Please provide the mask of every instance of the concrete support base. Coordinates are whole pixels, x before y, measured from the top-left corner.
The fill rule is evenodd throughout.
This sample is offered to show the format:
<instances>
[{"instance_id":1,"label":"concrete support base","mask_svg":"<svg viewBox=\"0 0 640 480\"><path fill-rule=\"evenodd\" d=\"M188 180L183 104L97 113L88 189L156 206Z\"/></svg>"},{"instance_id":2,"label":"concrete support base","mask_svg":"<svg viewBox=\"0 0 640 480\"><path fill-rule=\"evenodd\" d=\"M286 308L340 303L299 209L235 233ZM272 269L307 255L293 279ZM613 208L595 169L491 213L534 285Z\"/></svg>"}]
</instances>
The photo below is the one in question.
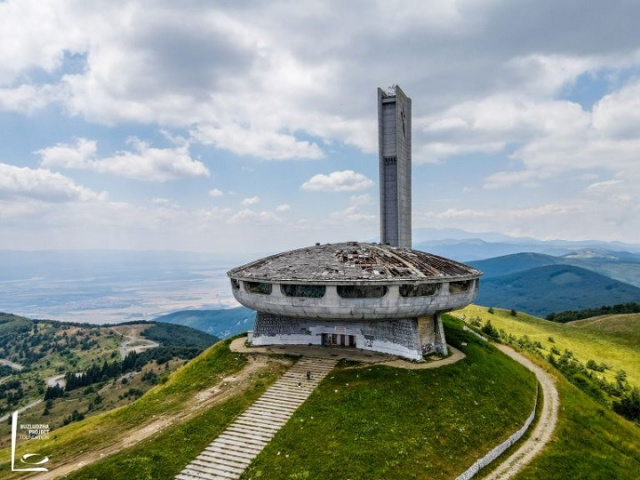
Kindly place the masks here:
<instances>
[{"instance_id":1,"label":"concrete support base","mask_svg":"<svg viewBox=\"0 0 640 480\"><path fill-rule=\"evenodd\" d=\"M425 355L433 353L447 354L446 342L441 320L439 315L414 318L391 320L361 321L299 319L285 316L258 312L256 318L250 343L254 346L281 345L317 345L350 347L390 354L417 361L422 361Z\"/></svg>"}]
</instances>

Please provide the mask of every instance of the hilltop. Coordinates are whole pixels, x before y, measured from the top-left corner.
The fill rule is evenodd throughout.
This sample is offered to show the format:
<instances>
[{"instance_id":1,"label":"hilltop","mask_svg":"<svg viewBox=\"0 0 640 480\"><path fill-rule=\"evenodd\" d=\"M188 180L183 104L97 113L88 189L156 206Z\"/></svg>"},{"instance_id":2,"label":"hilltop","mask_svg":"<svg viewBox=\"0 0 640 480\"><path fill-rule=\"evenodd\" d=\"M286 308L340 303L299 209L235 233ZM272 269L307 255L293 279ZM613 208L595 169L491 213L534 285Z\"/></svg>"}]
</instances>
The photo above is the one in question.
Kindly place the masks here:
<instances>
[{"instance_id":1,"label":"hilltop","mask_svg":"<svg viewBox=\"0 0 640 480\"><path fill-rule=\"evenodd\" d=\"M248 330L252 328L255 316L255 312L243 306L233 308L209 310L188 310L180 311L154 318L154 322L166 323L185 326L199 330L221 338L226 338Z\"/></svg>"},{"instance_id":2,"label":"hilltop","mask_svg":"<svg viewBox=\"0 0 640 480\"><path fill-rule=\"evenodd\" d=\"M461 329L461 323L445 315L445 326L450 343L466 352L467 359L444 368L420 371L344 363L330 374L242 477L286 478L452 478L509 431L517 428L531 406L532 376L489 345ZM75 458L74 462L87 461L91 464L78 471L59 470L73 479L112 479L115 471L124 478L172 478L278 377L291 360L260 357L229 352L228 341L217 343L128 406L57 429L55 440L44 444L58 459ZM518 476L525 479L608 478L632 479L640 464L640 430L560 377L556 381L560 393L561 413L554 441ZM521 314L513 322L508 311L486 312L486 308L472 308L455 314L470 320L476 313L482 320L503 321L515 337L517 331L510 327L532 328L531 334L558 348L574 348L574 356L583 360L593 355L588 342L596 336L585 328L557 324ZM595 353L609 357L618 346L613 338ZM125 437L141 441L125 444ZM91 451L82 453L86 445L92 445Z\"/></svg>"},{"instance_id":3,"label":"hilltop","mask_svg":"<svg viewBox=\"0 0 640 480\"><path fill-rule=\"evenodd\" d=\"M577 267L592 271L619 281L640 287L640 254L600 249L579 249L560 256L554 256L540 253L519 251L518 253L480 260L467 262L472 266L483 271L485 279L497 277L550 265L565 265Z\"/></svg>"},{"instance_id":4,"label":"hilltop","mask_svg":"<svg viewBox=\"0 0 640 480\"><path fill-rule=\"evenodd\" d=\"M115 326L68 323L46 320L34 320L12 314L0 313L0 359L3 365L0 369L0 446L5 447L9 441L9 426L5 420L17 408L27 408L21 415L21 420L45 421L53 429L132 402L158 383L165 381L168 374L215 342L217 338L187 327L149 322L128 323Z\"/></svg>"},{"instance_id":5,"label":"hilltop","mask_svg":"<svg viewBox=\"0 0 640 480\"><path fill-rule=\"evenodd\" d=\"M519 271L505 275L483 278L476 303L488 306L496 306L527 312L534 315L544 316L549 313L566 310L591 308L607 304L637 302L640 298L640 288L613 279L585 269L569 265L553 264Z\"/></svg>"}]
</instances>

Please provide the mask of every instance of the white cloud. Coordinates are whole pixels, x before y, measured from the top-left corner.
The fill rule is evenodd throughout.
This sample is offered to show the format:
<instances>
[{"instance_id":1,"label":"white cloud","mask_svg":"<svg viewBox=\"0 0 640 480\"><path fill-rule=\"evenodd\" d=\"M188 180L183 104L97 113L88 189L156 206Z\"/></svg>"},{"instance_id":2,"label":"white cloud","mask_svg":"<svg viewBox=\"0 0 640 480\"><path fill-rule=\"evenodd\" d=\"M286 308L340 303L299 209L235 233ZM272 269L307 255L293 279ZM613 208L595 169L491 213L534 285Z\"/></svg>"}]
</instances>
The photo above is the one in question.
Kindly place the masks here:
<instances>
[{"instance_id":1,"label":"white cloud","mask_svg":"<svg viewBox=\"0 0 640 480\"><path fill-rule=\"evenodd\" d=\"M36 86L24 84L9 88L0 88L0 111L3 110L31 114L43 108L58 96L58 90L51 86Z\"/></svg>"},{"instance_id":2,"label":"white cloud","mask_svg":"<svg viewBox=\"0 0 640 480\"><path fill-rule=\"evenodd\" d=\"M322 158L324 154L317 144L306 141L297 140L294 135L265 130L249 129L243 128L236 125L229 125L221 127L215 127L207 125L202 125L192 132L193 138L201 143L230 151L239 155L246 155L269 160L312 159Z\"/></svg>"},{"instance_id":3,"label":"white cloud","mask_svg":"<svg viewBox=\"0 0 640 480\"><path fill-rule=\"evenodd\" d=\"M106 200L108 195L104 192L98 193L76 184L69 178L46 169L33 169L25 167L18 167L6 164L0 164L0 197L13 197L34 199L49 202L95 201Z\"/></svg>"},{"instance_id":4,"label":"white cloud","mask_svg":"<svg viewBox=\"0 0 640 480\"><path fill-rule=\"evenodd\" d=\"M593 126L595 130L613 138L628 139L635 138L640 127L640 81L636 81L618 90L605 96L593 107Z\"/></svg>"},{"instance_id":5,"label":"white cloud","mask_svg":"<svg viewBox=\"0 0 640 480\"><path fill-rule=\"evenodd\" d=\"M213 197L214 198L220 197L224 195L222 191L216 188L209 190L209 196Z\"/></svg>"},{"instance_id":6,"label":"white cloud","mask_svg":"<svg viewBox=\"0 0 640 480\"><path fill-rule=\"evenodd\" d=\"M82 138L78 138L76 145L60 144L36 151L42 158L41 165L47 167L85 169L103 173L108 173L137 180L163 182L189 176L209 176L209 171L203 163L190 157L187 144L171 148L162 149L154 148L136 138L132 138L128 141L133 147L134 151L120 151L111 156L100 159L96 158L97 148L97 142Z\"/></svg>"},{"instance_id":7,"label":"white cloud","mask_svg":"<svg viewBox=\"0 0 640 480\"><path fill-rule=\"evenodd\" d=\"M375 202L370 194L362 194L360 195L354 195L350 196L349 201L350 204L355 206L368 205L369 205Z\"/></svg>"},{"instance_id":8,"label":"white cloud","mask_svg":"<svg viewBox=\"0 0 640 480\"><path fill-rule=\"evenodd\" d=\"M365 176L352 170L346 170L333 172L327 175L321 174L316 175L306 182L302 184L301 189L311 191L355 191L370 188L375 184Z\"/></svg>"},{"instance_id":9,"label":"white cloud","mask_svg":"<svg viewBox=\"0 0 640 480\"><path fill-rule=\"evenodd\" d=\"M281 204L276 207L276 211L281 212L291 211L291 206L288 204Z\"/></svg>"},{"instance_id":10,"label":"white cloud","mask_svg":"<svg viewBox=\"0 0 640 480\"><path fill-rule=\"evenodd\" d=\"M77 169L90 168L92 167L97 150L97 142L83 138L78 138L75 145L57 143L55 146L36 151L35 153L40 155L41 159L41 166L49 168L53 167Z\"/></svg>"},{"instance_id":11,"label":"white cloud","mask_svg":"<svg viewBox=\"0 0 640 480\"><path fill-rule=\"evenodd\" d=\"M227 223L239 223L262 224L272 224L281 222L281 220L278 216L271 212L266 211L258 212L248 209L243 209L230 217Z\"/></svg>"},{"instance_id":12,"label":"white cloud","mask_svg":"<svg viewBox=\"0 0 640 480\"><path fill-rule=\"evenodd\" d=\"M330 213L329 218L333 221L337 223L343 224L348 223L370 223L374 221L377 217L371 214L362 212L359 207L354 205L355 206L350 206L343 210Z\"/></svg>"},{"instance_id":13,"label":"white cloud","mask_svg":"<svg viewBox=\"0 0 640 480\"><path fill-rule=\"evenodd\" d=\"M260 202L260 198L258 196L254 196L252 197L244 198L241 203L243 206L247 206L254 205Z\"/></svg>"}]
</instances>

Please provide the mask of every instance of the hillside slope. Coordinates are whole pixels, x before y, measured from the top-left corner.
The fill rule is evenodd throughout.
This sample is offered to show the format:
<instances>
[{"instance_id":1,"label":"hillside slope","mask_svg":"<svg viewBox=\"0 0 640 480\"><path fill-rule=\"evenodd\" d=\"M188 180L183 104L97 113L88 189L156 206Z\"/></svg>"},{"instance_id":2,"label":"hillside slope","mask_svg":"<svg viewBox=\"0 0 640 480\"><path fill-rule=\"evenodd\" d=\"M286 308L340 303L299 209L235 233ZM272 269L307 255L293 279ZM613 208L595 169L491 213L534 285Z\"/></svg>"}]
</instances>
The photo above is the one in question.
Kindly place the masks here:
<instances>
[{"instance_id":1,"label":"hillside slope","mask_svg":"<svg viewBox=\"0 0 640 480\"><path fill-rule=\"evenodd\" d=\"M461 329L461 322L446 318L449 337L455 345L466 350L467 358L455 364L433 369L415 370L367 365L356 367L349 361L329 374L259 456L242 478L285 479L387 479L391 478L448 479L460 473L484 452L489 450L521 425L531 411L536 390L534 376L520 365ZM69 477L75 480L111 479L115 470L124 478L140 478L143 469L148 478L171 478L182 469L174 459L182 452L167 451L175 440L181 441L190 429L181 427L167 429L148 441L79 471Z\"/></svg>"},{"instance_id":2,"label":"hillside slope","mask_svg":"<svg viewBox=\"0 0 640 480\"><path fill-rule=\"evenodd\" d=\"M522 311L535 315L544 316L552 312L582 309L614 304L640 301L640 288L615 280L585 269L567 265L549 265L515 273L481 280L480 290L475 302L480 305L495 306Z\"/></svg>"},{"instance_id":3,"label":"hillside slope","mask_svg":"<svg viewBox=\"0 0 640 480\"><path fill-rule=\"evenodd\" d=\"M560 256L554 256L531 252L522 252L480 260L466 262L470 265L483 271L484 279L488 279L550 265L569 265L589 270L625 283L640 287L640 255L634 253L604 250L600 249L590 249L588 250L579 250Z\"/></svg>"},{"instance_id":4,"label":"hillside slope","mask_svg":"<svg viewBox=\"0 0 640 480\"><path fill-rule=\"evenodd\" d=\"M557 377L556 385L560 395L560 410L558 427L553 440L537 458L518 475L517 479L536 480L541 478L557 480L572 479L636 479L640 466L640 426L614 413L603 391L594 391L585 378L585 372L575 368L567 370L562 367L562 358L568 359L566 364L587 364L589 360L598 365L608 364L604 372L588 370L594 376L615 385L619 370L625 369L630 385L640 386L640 350L637 344L633 346L620 342L622 332L627 332L634 336L640 335L640 322L622 315L612 318L608 328L598 329L596 319L585 320L582 327L567 323L559 324L521 313L514 317L506 310L494 309L492 314L487 308L471 305L453 314L475 328L490 321L494 328L500 331L500 339L506 339L522 353ZM559 370L549 364L550 357Z\"/></svg>"},{"instance_id":5,"label":"hillside slope","mask_svg":"<svg viewBox=\"0 0 640 480\"><path fill-rule=\"evenodd\" d=\"M637 343L630 341L621 341L621 337L625 335L629 338L640 337L640 322L635 319L627 323L622 315L607 329L600 329L594 326L590 327L588 323L581 328L577 322L557 323L520 312L514 317L506 310L495 308L493 313L489 313L487 308L474 305L470 305L454 313L468 322L478 319L485 324L489 320L494 327L518 338L526 337L530 343L539 343L541 352L546 355L554 350L563 353L568 350L574 358L584 364L593 359L598 364L606 363L609 368L599 375L611 382L615 381L616 371L625 370L629 383L640 388L640 350Z\"/></svg>"},{"instance_id":6,"label":"hillside slope","mask_svg":"<svg viewBox=\"0 0 640 480\"><path fill-rule=\"evenodd\" d=\"M536 268L560 263L560 258L549 255L529 252L517 253L483 260L468 262L469 265L482 271L483 273L483 279L487 279L524 271Z\"/></svg>"},{"instance_id":7,"label":"hillside slope","mask_svg":"<svg viewBox=\"0 0 640 480\"><path fill-rule=\"evenodd\" d=\"M592 332L597 335L602 335L615 338L618 343L632 347L640 350L640 313L630 314L604 315L566 323L566 325L572 328L580 329L588 332Z\"/></svg>"},{"instance_id":8,"label":"hillside slope","mask_svg":"<svg viewBox=\"0 0 640 480\"><path fill-rule=\"evenodd\" d=\"M226 338L251 329L254 322L255 312L244 307L236 307L236 308L212 310L190 310L180 311L158 317L152 321L156 322L169 323L187 326L210 334L220 338Z\"/></svg>"}]
</instances>

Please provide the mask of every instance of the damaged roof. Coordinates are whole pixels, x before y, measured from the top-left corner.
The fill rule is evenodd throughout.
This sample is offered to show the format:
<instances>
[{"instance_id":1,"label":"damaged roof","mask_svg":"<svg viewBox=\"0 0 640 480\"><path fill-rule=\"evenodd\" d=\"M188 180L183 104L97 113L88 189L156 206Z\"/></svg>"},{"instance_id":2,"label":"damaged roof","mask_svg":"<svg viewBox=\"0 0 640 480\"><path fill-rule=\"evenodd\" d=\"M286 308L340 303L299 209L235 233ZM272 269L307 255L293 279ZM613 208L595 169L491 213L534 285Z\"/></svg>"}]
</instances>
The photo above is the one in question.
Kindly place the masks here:
<instances>
[{"instance_id":1,"label":"damaged roof","mask_svg":"<svg viewBox=\"0 0 640 480\"><path fill-rule=\"evenodd\" d=\"M420 282L434 282L475 279L481 276L483 272L458 262L417 250L372 243L347 242L341 243L319 245L293 250L270 256L230 270L228 276L235 279L251 281L305 283L370 283L403 281Z\"/></svg>"}]
</instances>

